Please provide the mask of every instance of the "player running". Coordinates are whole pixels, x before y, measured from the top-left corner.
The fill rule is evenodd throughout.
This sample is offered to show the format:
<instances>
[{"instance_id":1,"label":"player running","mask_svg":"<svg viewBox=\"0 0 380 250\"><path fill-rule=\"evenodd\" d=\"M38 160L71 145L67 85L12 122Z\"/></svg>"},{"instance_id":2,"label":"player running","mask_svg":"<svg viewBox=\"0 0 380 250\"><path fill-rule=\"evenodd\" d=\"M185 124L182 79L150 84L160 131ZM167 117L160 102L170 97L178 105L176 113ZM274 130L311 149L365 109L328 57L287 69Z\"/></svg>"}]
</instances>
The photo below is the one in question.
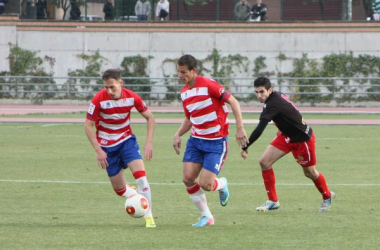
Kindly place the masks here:
<instances>
[{"instance_id":1,"label":"player running","mask_svg":"<svg viewBox=\"0 0 380 250\"><path fill-rule=\"evenodd\" d=\"M85 123L85 132L96 153L97 160L99 166L106 170L113 188L117 195L127 198L132 195L136 194L136 190L126 184L126 180L124 174L124 169L129 168L135 178L138 188L138 192L148 199L150 206L148 213L144 216L146 223L146 227L151 228L156 227L152 213L152 203L150 186L147 180L146 173L136 136L132 133L132 129L130 125L130 114L133 107L147 120L147 132L144 150L146 160L151 161L153 154L153 146L152 146L155 123L154 117L139 95L132 91L123 87L120 71L115 69L109 69L103 73L103 79L104 89L100 90L94 97L87 112L87 117ZM96 126L96 134L94 130Z\"/></svg>"},{"instance_id":2,"label":"player running","mask_svg":"<svg viewBox=\"0 0 380 250\"><path fill-rule=\"evenodd\" d=\"M332 198L335 198L336 194L329 190L327 183L322 173L318 172L315 167L317 162L315 147L315 140L314 133L310 126L304 121L296 105L289 100L287 96L279 92L273 90L270 80L265 77L259 77L254 82L254 87L258 100L264 104L263 110L260 116L260 122L250 136L248 145L242 149L241 154L242 158L247 160L248 147L258 139L270 121L273 121L278 128L277 137L272 141L263 154L260 160L260 164L265 187L269 199L262 205L256 208L257 211L266 211L280 209L280 204L276 192L274 172L272 166L278 159L291 152L299 165L301 165L305 176L311 179L320 193L322 194L323 199L319 211L324 212L330 208Z\"/></svg>"},{"instance_id":3,"label":"player running","mask_svg":"<svg viewBox=\"0 0 380 250\"><path fill-rule=\"evenodd\" d=\"M236 139L240 147L244 147L247 141L247 137L243 127L242 119L239 102L233 96L214 80L197 75L197 61L192 55L184 55L178 61L177 68L180 81L186 85L181 92L181 96L185 117L180 127L174 136L173 145L175 151L179 156L181 145L181 136L191 129L191 134L188 140L185 152L183 158L183 180L190 198L193 202L201 214L200 220L191 226L196 227L210 226L214 224L214 218L209 209L204 191L218 191L221 205L226 206L229 200L229 194L227 178L216 178L222 168L228 152L228 111L226 103L230 105L236 120L237 131L236 134Z\"/></svg>"}]
</instances>

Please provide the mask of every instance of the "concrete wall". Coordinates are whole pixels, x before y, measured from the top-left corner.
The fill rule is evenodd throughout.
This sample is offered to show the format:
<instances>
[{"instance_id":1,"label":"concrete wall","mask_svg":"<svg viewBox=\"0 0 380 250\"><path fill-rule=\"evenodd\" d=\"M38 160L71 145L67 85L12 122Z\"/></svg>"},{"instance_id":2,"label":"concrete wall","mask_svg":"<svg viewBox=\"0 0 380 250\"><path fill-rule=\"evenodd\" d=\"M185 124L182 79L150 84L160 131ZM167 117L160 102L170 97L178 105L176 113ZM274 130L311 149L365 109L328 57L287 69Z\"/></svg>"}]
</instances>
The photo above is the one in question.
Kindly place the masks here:
<instances>
[{"instance_id":1,"label":"concrete wall","mask_svg":"<svg viewBox=\"0 0 380 250\"><path fill-rule=\"evenodd\" d=\"M214 48L218 50L222 56L237 54L249 57L250 67L248 72L237 72L235 77L252 77L252 71L254 67L254 59L260 56L266 57L267 71L272 72L290 72L293 66L291 62L278 60L278 55L282 53L291 58L300 58L303 53L307 53L309 58L319 59L332 53L346 53L352 51L354 55L365 54L380 56L380 47L376 41L380 41L380 27L373 23L311 23L305 24L289 23L241 24L219 23L144 23L87 23L61 22L45 23L32 22L28 23L15 20L5 22L0 20L0 71L10 71L7 58L9 54L9 43L16 44L21 48L37 52L41 58L48 56L56 60L54 67L50 68L49 63L45 62L46 72L53 72L55 76L60 77L67 76L69 70L81 69L85 67L84 61L78 58L79 53L92 54L98 51L106 59L103 64L104 69L112 67L119 68L124 57L139 55L144 57L152 56L148 70L150 77L162 77L166 75L175 75L175 67L171 64L163 64L164 59L176 59L185 53L190 53L199 59L203 59L210 55Z\"/></svg>"}]
</instances>

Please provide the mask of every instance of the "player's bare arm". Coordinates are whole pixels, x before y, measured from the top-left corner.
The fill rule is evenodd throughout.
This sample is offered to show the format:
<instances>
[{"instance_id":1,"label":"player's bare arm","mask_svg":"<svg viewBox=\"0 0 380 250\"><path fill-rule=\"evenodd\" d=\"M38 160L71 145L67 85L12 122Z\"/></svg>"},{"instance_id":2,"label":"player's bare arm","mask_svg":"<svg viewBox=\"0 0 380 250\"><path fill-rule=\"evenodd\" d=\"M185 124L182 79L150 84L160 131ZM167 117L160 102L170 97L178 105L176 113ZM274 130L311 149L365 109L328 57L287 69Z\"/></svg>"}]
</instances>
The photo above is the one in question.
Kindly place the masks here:
<instances>
[{"instance_id":1,"label":"player's bare arm","mask_svg":"<svg viewBox=\"0 0 380 250\"><path fill-rule=\"evenodd\" d=\"M248 142L248 138L244 129L243 122L240 105L236 98L231 95L227 102L230 105L234 115L236 122L237 131L236 132L236 140L240 148L241 147L242 148L246 146Z\"/></svg>"},{"instance_id":2,"label":"player's bare arm","mask_svg":"<svg viewBox=\"0 0 380 250\"><path fill-rule=\"evenodd\" d=\"M103 151L98 142L96 136L94 129L95 123L94 121L87 119L86 118L84 129L85 127L85 132L88 138L96 153L96 157L97 159L98 165L104 169L107 167L108 167L107 154Z\"/></svg>"},{"instance_id":3,"label":"player's bare arm","mask_svg":"<svg viewBox=\"0 0 380 250\"><path fill-rule=\"evenodd\" d=\"M173 143L173 147L175 151L177 154L178 155L180 154L181 142L181 136L190 130L192 126L192 124L188 118L186 117L183 121L180 127L174 136Z\"/></svg>"},{"instance_id":4,"label":"player's bare arm","mask_svg":"<svg viewBox=\"0 0 380 250\"><path fill-rule=\"evenodd\" d=\"M155 119L153 114L148 110L143 113L140 114L147 120L147 132L146 141L144 147L144 153L145 159L149 161L152 159L153 155L153 139L155 127Z\"/></svg>"}]
</instances>

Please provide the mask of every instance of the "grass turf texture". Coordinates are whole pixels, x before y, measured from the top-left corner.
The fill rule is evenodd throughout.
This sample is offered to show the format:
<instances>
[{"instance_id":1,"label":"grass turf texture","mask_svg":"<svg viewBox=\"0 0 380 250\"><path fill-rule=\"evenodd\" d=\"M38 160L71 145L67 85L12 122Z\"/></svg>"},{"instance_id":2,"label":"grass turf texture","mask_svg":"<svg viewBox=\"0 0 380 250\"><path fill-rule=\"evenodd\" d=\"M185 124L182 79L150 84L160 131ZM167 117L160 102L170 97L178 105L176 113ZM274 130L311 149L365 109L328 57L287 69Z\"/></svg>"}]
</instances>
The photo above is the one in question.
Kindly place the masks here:
<instances>
[{"instance_id":1,"label":"grass turf texture","mask_svg":"<svg viewBox=\"0 0 380 250\"><path fill-rule=\"evenodd\" d=\"M269 126L262 136L249 150L249 159L245 162L240 158L239 149L234 139L235 127L231 125L230 148L226 163L220 175L228 178L231 200L227 207L220 206L217 192L207 193L210 208L217 223L212 227L194 229L190 225L198 220L199 214L190 200L182 183L182 155L188 135L183 136L181 157L176 155L172 147L172 138L179 125L157 125L154 144L154 159L146 163L148 178L151 184L154 213L157 225L156 229L145 229L143 219L130 218L124 210L124 200L114 194L105 172L96 165L95 155L84 133L82 124L0 124L1 145L0 150L2 162L0 166L0 244L2 249L220 249L378 249L379 204L380 184L378 178L380 157L378 151L380 126L313 126L317 140L318 169L325 175L331 189L337 192L338 197L333 203L332 209L325 213L318 213L321 197L310 180L303 176L301 168L295 163L291 155L286 156L274 166L278 184L277 189L281 204L281 210L264 213L255 212L255 207L262 204L266 197L257 160L275 135L275 126ZM142 150L146 128L143 124L133 127ZM133 183L133 178L127 169L127 180ZM247 133L251 132L255 125L246 126Z\"/></svg>"},{"instance_id":2,"label":"grass turf texture","mask_svg":"<svg viewBox=\"0 0 380 250\"><path fill-rule=\"evenodd\" d=\"M309 119L380 119L380 114L320 114L304 113L303 116L306 120ZM36 114L14 115L0 115L0 118L16 118L14 117L21 118L83 118L87 117L85 112L78 112L76 113L49 114L42 114L38 113ZM153 112L155 118L166 118L170 119L183 118L183 113L171 113ZM249 113L243 113L243 119L259 119L259 114ZM131 113L133 118L143 118L139 114L135 113Z\"/></svg>"}]
</instances>

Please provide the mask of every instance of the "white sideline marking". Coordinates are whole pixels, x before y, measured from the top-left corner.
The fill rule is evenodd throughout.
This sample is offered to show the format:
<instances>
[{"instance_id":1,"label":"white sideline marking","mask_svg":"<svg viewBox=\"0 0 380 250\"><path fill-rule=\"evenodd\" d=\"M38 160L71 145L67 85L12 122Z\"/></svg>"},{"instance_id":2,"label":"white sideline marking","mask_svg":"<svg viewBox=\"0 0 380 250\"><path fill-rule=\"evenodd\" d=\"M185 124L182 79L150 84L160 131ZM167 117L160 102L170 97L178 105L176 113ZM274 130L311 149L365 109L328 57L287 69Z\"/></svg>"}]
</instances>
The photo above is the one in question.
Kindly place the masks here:
<instances>
[{"instance_id":1,"label":"white sideline marking","mask_svg":"<svg viewBox=\"0 0 380 250\"><path fill-rule=\"evenodd\" d=\"M110 184L110 182L91 182L69 181L62 181L40 180L0 180L0 182L17 183L46 183L51 184L49 183L56 184L106 184ZM359 187L380 187L380 184L333 184L329 183L329 186L338 186ZM308 184L301 183L276 183L277 186L314 186L313 182ZM230 183L230 182L227 184L234 186L261 186L264 184L262 183ZM151 182L148 184L152 185L173 186L181 186L185 184L181 183L151 183ZM136 184L134 183L127 183L130 184Z\"/></svg>"}]
</instances>

